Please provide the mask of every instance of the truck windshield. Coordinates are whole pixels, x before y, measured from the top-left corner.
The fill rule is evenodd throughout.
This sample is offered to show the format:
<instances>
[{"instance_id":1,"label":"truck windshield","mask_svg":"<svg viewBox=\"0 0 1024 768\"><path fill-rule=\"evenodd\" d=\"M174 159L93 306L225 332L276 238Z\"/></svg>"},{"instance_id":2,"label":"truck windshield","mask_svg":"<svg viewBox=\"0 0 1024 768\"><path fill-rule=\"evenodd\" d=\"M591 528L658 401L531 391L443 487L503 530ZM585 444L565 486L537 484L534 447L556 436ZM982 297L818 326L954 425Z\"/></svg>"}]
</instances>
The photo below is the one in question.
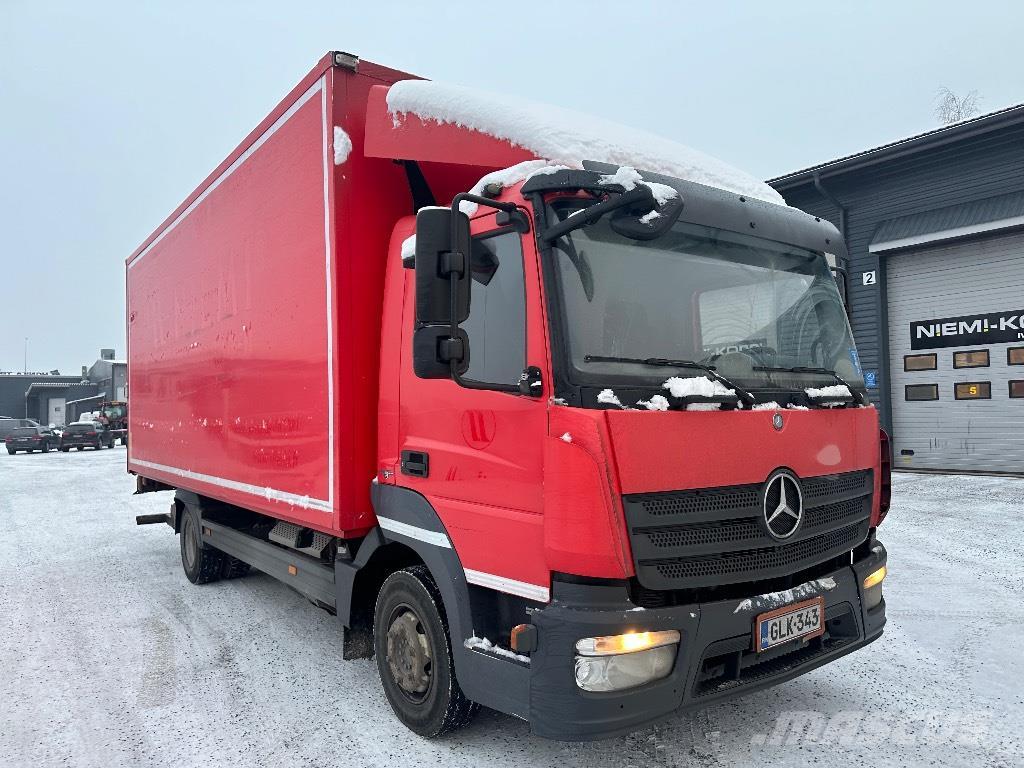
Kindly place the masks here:
<instances>
[{"instance_id":1,"label":"truck windshield","mask_svg":"<svg viewBox=\"0 0 1024 768\"><path fill-rule=\"evenodd\" d=\"M573 378L588 382L656 384L671 375L700 376L700 371L644 365L644 359L695 361L711 368L744 388L795 389L836 384L836 375L856 388L864 387L859 362L841 298L824 254L747 235L680 222L656 240L638 241L615 234L606 217L555 241L555 272ZM581 200L557 200L551 207L552 220L561 220L581 209ZM607 358L633 358L634 362Z\"/></svg>"}]
</instances>

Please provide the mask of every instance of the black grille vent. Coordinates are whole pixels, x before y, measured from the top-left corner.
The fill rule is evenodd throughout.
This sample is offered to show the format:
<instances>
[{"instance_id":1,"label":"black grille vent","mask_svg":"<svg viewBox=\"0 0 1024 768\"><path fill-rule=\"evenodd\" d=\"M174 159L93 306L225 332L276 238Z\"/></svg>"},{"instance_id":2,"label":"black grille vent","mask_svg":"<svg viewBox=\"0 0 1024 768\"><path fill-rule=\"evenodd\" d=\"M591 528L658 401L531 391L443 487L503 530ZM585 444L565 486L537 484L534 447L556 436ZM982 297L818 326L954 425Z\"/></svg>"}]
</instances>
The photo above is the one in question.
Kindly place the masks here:
<instances>
[{"instance_id":1,"label":"black grille vent","mask_svg":"<svg viewBox=\"0 0 1024 768\"><path fill-rule=\"evenodd\" d=\"M861 497L805 510L803 525L804 529L830 529L846 521L866 514L870 516L870 508L866 508L865 499Z\"/></svg>"},{"instance_id":2,"label":"black grille vent","mask_svg":"<svg viewBox=\"0 0 1024 768\"><path fill-rule=\"evenodd\" d=\"M762 573L774 574L795 564L825 560L844 551L852 549L866 537L868 532L868 524L866 520L822 536L779 547L750 551L732 552L705 558L691 558L659 562L654 565L659 574L666 579L685 580L699 579L724 575L741 576L743 581L755 577Z\"/></svg>"},{"instance_id":3,"label":"black grille vent","mask_svg":"<svg viewBox=\"0 0 1024 768\"><path fill-rule=\"evenodd\" d=\"M837 475L832 475L809 478L803 481L802 488L805 504L811 506L820 501L856 492L860 494L871 491L870 487L865 488L865 481L871 477L871 471L863 471Z\"/></svg>"},{"instance_id":4,"label":"black grille vent","mask_svg":"<svg viewBox=\"0 0 1024 768\"><path fill-rule=\"evenodd\" d=\"M714 526L685 526L677 528L648 530L644 533L653 545L660 548L671 547L688 547L717 544L756 539L761 532L756 520L752 519L726 521Z\"/></svg>"},{"instance_id":5,"label":"black grille vent","mask_svg":"<svg viewBox=\"0 0 1024 768\"><path fill-rule=\"evenodd\" d=\"M756 486L738 486L734 488L692 491L677 494L649 495L642 497L640 501L648 515L656 516L675 515L691 515L701 513L713 513L733 511L739 507L756 507L760 501L760 488Z\"/></svg>"},{"instance_id":6,"label":"black grille vent","mask_svg":"<svg viewBox=\"0 0 1024 768\"><path fill-rule=\"evenodd\" d=\"M800 480L805 515L797 531L783 543L769 535L763 515L762 484L624 496L624 504L638 580L643 587L653 590L687 589L753 581L785 576L818 564L852 549L867 537L872 497L872 472L868 470Z\"/></svg>"}]
</instances>

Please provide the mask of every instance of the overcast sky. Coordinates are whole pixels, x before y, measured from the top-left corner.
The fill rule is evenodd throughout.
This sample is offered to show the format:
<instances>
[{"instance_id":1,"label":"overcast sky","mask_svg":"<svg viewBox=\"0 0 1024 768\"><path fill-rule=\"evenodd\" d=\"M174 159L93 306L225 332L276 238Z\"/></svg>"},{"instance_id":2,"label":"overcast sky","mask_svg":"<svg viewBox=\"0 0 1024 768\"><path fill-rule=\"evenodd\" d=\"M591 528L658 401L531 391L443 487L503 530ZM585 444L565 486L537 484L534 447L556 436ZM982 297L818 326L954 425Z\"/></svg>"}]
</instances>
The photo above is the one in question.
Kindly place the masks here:
<instances>
[{"instance_id":1,"label":"overcast sky","mask_svg":"<svg viewBox=\"0 0 1024 768\"><path fill-rule=\"evenodd\" d=\"M108 346L124 354L124 259L239 142L327 50L337 49L423 76L554 102L660 132L766 178L935 127L934 96L940 85L961 93L977 88L984 112L1024 101L1024 4L1017 2L841 3L818 2L695 3L673 2L408 2L200 2L60 3L53 0L0 0L0 370L22 369L24 338L28 336L28 370L74 372Z\"/></svg>"}]
</instances>

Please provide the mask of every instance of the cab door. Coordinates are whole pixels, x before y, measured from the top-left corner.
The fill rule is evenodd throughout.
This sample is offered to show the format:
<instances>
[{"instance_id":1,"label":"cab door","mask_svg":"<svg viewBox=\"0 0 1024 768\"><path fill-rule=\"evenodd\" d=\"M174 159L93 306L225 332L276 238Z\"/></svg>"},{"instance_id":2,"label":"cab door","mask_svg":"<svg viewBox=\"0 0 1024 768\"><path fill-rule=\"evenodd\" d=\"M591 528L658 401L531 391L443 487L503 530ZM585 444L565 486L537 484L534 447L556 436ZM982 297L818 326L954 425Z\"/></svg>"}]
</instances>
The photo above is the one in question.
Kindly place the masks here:
<instances>
[{"instance_id":1,"label":"cab door","mask_svg":"<svg viewBox=\"0 0 1024 768\"><path fill-rule=\"evenodd\" d=\"M547 403L550 385L546 375L536 397L485 387L517 385L527 365L547 370L547 353L536 252L530 235L496 226L493 215L474 220L473 233L475 259L468 321L461 326L469 337L469 367L463 378L485 388L466 388L449 379L420 379L413 374L411 342L415 316L415 275L407 269L403 318L403 349L399 441L403 457L416 459L396 468L395 482L424 494L439 514L467 571L468 580L539 600L547 600L548 573L543 561L542 500L543 445L547 429Z\"/></svg>"}]
</instances>

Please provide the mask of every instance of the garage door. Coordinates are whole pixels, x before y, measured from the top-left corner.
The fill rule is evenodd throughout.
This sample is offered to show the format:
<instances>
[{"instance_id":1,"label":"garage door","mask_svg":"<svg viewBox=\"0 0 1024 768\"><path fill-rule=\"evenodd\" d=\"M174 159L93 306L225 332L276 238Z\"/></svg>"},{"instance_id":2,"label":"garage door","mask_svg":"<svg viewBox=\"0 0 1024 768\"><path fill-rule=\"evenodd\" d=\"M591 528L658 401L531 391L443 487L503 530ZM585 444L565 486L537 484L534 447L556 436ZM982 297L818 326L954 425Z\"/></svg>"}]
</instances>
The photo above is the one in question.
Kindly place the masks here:
<instances>
[{"instance_id":1,"label":"garage door","mask_svg":"<svg viewBox=\"0 0 1024 768\"><path fill-rule=\"evenodd\" d=\"M896 467L1011 472L1024 472L1024 234L1019 233L894 254L887 260L887 280L894 449Z\"/></svg>"}]
</instances>

